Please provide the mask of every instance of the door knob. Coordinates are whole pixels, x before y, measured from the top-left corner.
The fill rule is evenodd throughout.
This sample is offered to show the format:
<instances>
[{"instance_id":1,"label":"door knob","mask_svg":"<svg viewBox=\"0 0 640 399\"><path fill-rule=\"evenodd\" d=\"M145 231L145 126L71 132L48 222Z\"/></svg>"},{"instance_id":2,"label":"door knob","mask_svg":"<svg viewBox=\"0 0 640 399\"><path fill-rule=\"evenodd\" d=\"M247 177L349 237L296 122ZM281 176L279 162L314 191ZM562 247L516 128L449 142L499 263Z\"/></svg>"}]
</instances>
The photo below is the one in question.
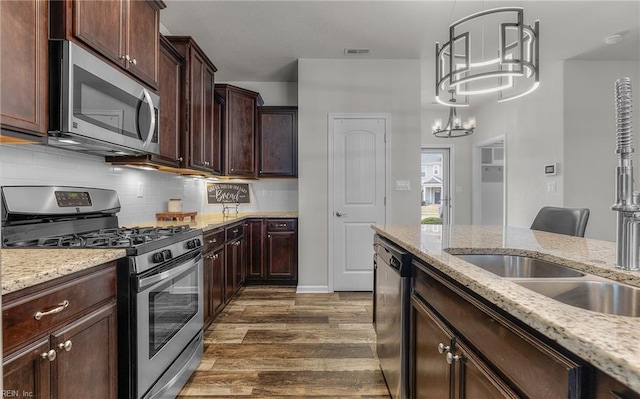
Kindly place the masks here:
<instances>
[{"instance_id":1,"label":"door knob","mask_svg":"<svg viewBox=\"0 0 640 399\"><path fill-rule=\"evenodd\" d=\"M343 213L343 212L336 211L335 214L338 217L347 216L347 213Z\"/></svg>"}]
</instances>

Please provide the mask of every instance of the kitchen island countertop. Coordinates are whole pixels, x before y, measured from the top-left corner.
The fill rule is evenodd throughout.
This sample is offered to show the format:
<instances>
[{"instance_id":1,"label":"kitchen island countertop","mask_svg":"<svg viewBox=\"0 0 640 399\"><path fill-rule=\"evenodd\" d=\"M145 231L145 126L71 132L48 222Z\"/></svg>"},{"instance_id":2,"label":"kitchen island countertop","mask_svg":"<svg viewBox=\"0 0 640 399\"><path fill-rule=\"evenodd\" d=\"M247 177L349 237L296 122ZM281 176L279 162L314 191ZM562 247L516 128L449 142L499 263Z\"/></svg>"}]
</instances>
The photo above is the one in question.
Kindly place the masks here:
<instances>
[{"instance_id":1,"label":"kitchen island countertop","mask_svg":"<svg viewBox=\"0 0 640 399\"><path fill-rule=\"evenodd\" d=\"M33 249L0 249L0 263L2 270L2 295L45 282L112 261L126 256L126 249L91 249L69 248L56 248L48 249L37 248Z\"/></svg>"},{"instance_id":2,"label":"kitchen island countertop","mask_svg":"<svg viewBox=\"0 0 640 399\"><path fill-rule=\"evenodd\" d=\"M609 315L585 310L564 304L536 293L464 261L451 254L496 253L533 256L558 263L593 274L640 287L640 272L623 271L615 268L615 243L561 235L527 229L496 226L454 226L448 227L429 225L374 225L373 230L406 249L416 257L435 267L531 327L636 391L640 393L640 318Z\"/></svg>"}]
</instances>

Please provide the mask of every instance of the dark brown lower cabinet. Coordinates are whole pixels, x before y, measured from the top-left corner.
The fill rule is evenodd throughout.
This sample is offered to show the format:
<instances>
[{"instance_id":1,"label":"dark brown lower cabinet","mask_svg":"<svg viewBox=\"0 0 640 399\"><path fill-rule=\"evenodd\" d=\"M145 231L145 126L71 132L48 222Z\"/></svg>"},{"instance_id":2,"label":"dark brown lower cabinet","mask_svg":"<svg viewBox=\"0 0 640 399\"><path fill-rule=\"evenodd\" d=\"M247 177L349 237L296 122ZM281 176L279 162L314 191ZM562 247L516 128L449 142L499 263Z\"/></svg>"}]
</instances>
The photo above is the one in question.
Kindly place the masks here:
<instances>
[{"instance_id":1,"label":"dark brown lower cabinet","mask_svg":"<svg viewBox=\"0 0 640 399\"><path fill-rule=\"evenodd\" d=\"M297 258L297 218L266 218L264 219L251 219L247 221L246 234L246 253L247 265L246 284L274 284L293 285L297 284L298 271Z\"/></svg>"},{"instance_id":2,"label":"dark brown lower cabinet","mask_svg":"<svg viewBox=\"0 0 640 399\"><path fill-rule=\"evenodd\" d=\"M411 317L413 321L411 332L411 344L414 349L412 358L413 372L411 376L413 397L438 399L443 398L471 398L478 399L519 398L517 394L512 390L470 349L448 329L442 321L422 303L418 297L413 296L411 300Z\"/></svg>"},{"instance_id":3,"label":"dark brown lower cabinet","mask_svg":"<svg viewBox=\"0 0 640 399\"><path fill-rule=\"evenodd\" d=\"M575 399L588 397L590 368L588 364L534 331L434 268L419 261L414 261L414 274L412 306L414 341L412 352L414 359L414 384L423 384L423 378L419 378L420 365L425 353L415 351L426 335L417 327L427 324L427 315L446 333L451 334L451 341L441 343L452 348L441 356L437 350L440 342L429 342L424 350L446 361L447 355L454 364L454 378L456 390L455 398L492 398L515 397L547 399ZM437 339L447 339L441 332ZM415 386L421 389L429 388Z\"/></svg>"},{"instance_id":4,"label":"dark brown lower cabinet","mask_svg":"<svg viewBox=\"0 0 640 399\"><path fill-rule=\"evenodd\" d=\"M207 329L215 318L223 309L225 302L224 294L225 282L224 276L225 268L225 250L223 245L216 249L209 251L203 255L203 307L204 329Z\"/></svg>"},{"instance_id":5,"label":"dark brown lower cabinet","mask_svg":"<svg viewBox=\"0 0 640 399\"><path fill-rule=\"evenodd\" d=\"M115 264L111 263L86 271L11 293L3 297L3 340L4 346L3 369L3 396L32 397L40 399L51 398L81 398L118 399L117 384L117 319L115 295ZM43 312L42 317L33 317L38 311ZM49 312L53 309L61 309L57 312Z\"/></svg>"}]
</instances>

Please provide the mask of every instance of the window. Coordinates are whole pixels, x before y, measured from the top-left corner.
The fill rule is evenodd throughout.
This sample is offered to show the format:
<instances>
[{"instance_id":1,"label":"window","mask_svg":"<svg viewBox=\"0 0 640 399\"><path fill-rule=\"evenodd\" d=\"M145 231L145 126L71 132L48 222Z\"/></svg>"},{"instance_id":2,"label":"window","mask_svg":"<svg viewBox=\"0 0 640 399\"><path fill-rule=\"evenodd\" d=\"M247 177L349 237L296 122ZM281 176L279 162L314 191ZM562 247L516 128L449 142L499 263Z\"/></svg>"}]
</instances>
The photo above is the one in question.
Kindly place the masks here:
<instances>
[{"instance_id":1,"label":"window","mask_svg":"<svg viewBox=\"0 0 640 399\"><path fill-rule=\"evenodd\" d=\"M440 165L434 165L433 168L433 175L437 175L436 176L440 175Z\"/></svg>"}]
</instances>

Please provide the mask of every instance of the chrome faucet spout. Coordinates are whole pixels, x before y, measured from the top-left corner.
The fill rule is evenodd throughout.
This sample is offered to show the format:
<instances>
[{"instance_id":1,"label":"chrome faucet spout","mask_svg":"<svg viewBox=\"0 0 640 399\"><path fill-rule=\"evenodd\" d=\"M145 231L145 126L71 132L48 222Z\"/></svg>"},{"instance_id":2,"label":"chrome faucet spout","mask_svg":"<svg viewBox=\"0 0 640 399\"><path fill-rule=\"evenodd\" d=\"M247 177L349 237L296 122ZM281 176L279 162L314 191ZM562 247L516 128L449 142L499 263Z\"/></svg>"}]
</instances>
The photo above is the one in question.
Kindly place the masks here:
<instances>
[{"instance_id":1,"label":"chrome faucet spout","mask_svg":"<svg viewBox=\"0 0 640 399\"><path fill-rule=\"evenodd\" d=\"M616 267L626 270L640 270L640 195L634 191L633 166L632 102L631 81L628 77L617 79L615 84L617 145L616 150L618 157L618 166L616 170L616 203L610 208L618 213L616 239Z\"/></svg>"}]
</instances>

